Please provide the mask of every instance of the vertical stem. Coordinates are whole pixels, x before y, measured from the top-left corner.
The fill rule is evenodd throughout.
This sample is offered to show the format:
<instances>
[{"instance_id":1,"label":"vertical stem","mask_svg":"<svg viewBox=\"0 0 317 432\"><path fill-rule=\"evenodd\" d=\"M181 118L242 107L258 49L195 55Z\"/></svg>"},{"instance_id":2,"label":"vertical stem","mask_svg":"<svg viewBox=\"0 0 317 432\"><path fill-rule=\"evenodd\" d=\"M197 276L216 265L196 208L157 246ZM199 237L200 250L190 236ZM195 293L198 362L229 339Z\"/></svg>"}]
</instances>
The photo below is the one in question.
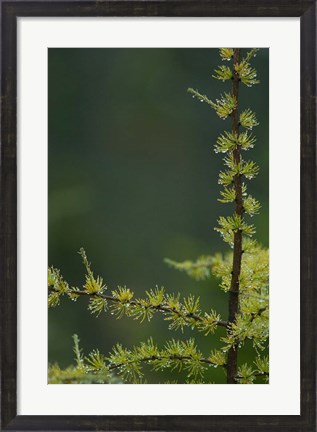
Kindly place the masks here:
<instances>
[{"instance_id":1,"label":"vertical stem","mask_svg":"<svg viewBox=\"0 0 317 432\"><path fill-rule=\"evenodd\" d=\"M229 323L235 322L239 307L239 282L241 270L242 248L242 233L240 230L234 233L233 261L231 282L229 294ZM238 352L238 346L234 346L228 351L227 362L227 383L234 384L236 383ZM232 93L237 101L236 109L231 113L232 123L232 134L238 137L239 133L238 99L239 87L239 76L233 69ZM243 212L242 184L240 175L236 175L234 178L234 185L236 198L235 201L235 213L242 217ZM240 153L240 149L238 146L233 152L233 157L236 164L240 162L241 158ZM234 49L233 64L239 63L240 53L240 49Z\"/></svg>"}]
</instances>

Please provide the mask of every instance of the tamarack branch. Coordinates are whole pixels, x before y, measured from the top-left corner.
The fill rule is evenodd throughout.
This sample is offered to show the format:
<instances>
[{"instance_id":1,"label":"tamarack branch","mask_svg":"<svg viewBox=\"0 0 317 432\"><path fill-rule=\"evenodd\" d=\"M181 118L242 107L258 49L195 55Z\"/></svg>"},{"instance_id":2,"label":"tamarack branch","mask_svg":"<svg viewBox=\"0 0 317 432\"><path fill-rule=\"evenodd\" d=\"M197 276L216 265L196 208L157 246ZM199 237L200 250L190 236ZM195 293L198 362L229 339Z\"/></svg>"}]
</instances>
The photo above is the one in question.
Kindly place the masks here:
<instances>
[{"instance_id":1,"label":"tamarack branch","mask_svg":"<svg viewBox=\"0 0 317 432\"><path fill-rule=\"evenodd\" d=\"M221 187L219 202L234 204L233 216L219 216L217 230L231 249L226 253L198 257L196 261L179 262L169 259L164 259L170 267L183 272L196 281L214 278L220 280L219 288L228 294L228 320L224 319L213 309L202 312L199 297L191 294L181 299L180 293L167 293L163 287L147 290L143 298L136 298L129 288L120 286L108 293L102 278L94 275L84 249L79 250L86 272L83 288L70 286L57 268L48 267L48 307L58 307L63 296L75 301L82 297L88 299L88 311L97 316L108 311L118 319L126 316L141 323L151 320L156 313L160 314L170 330L182 331L186 328L203 333L207 337L216 337L221 328L224 335L218 337L223 346L217 350L210 338L210 353L204 354L198 349L194 337L185 341L172 339L159 348L151 338L129 349L117 344L107 356L95 350L84 357L79 346L79 338L74 334L75 364L63 370L56 364L49 366L49 383L111 383L122 382L142 383L147 382L142 368L144 364L157 373L166 369L176 372L185 371L187 378L186 383L205 383L211 368L219 367L224 371L227 384L250 384L260 379L263 383L269 380L269 356L261 354L268 348L269 324L269 271L268 250L254 240L255 227L247 222L246 217L258 214L261 207L260 203L248 193L246 181L251 180L258 174L259 168L253 161L243 160L242 153L254 147L256 139L251 131L258 123L255 115L250 108L240 109L242 103L239 88L243 84L249 87L259 83L256 71L249 63L259 50L254 48L245 53L239 48L221 48L219 52L221 60L226 63L220 65L213 76L217 80L231 82L231 90L214 101L199 91L189 87L188 92L194 97L207 104L222 120L231 119L231 129L222 133L217 139L214 148L215 152L225 154L223 161L226 168L218 174ZM248 343L254 350L254 363L239 364L238 352Z\"/></svg>"}]
</instances>

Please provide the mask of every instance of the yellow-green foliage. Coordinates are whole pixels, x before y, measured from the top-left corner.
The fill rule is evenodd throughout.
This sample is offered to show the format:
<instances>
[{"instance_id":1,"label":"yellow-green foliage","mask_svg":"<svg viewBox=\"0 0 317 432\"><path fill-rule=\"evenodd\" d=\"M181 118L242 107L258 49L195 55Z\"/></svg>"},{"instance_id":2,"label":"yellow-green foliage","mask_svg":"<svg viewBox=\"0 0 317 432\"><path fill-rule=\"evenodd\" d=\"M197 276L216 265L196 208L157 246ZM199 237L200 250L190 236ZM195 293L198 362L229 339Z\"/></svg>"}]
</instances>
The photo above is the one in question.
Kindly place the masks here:
<instances>
[{"instance_id":1,"label":"yellow-green foliage","mask_svg":"<svg viewBox=\"0 0 317 432\"><path fill-rule=\"evenodd\" d=\"M69 366L65 369L61 369L57 364L49 365L48 372L48 384L99 384L120 383L121 381L115 376L109 370L103 363L103 359L98 352L93 351L89 356L84 358L79 347L79 339L76 333L73 337L74 346L73 349L75 356L76 365Z\"/></svg>"},{"instance_id":2,"label":"yellow-green foliage","mask_svg":"<svg viewBox=\"0 0 317 432\"><path fill-rule=\"evenodd\" d=\"M191 294L184 298L178 293L166 293L164 287L156 287L145 292L143 298L135 298L133 291L126 286L119 286L109 292L101 276L94 276L84 249L79 250L86 272L82 288L70 286L55 267L48 268L48 307L58 307L62 295L74 300L84 296L88 301L88 311L93 314L110 313L118 319L127 316L141 323L151 320L158 311L170 330L181 331L186 327L206 335L216 335L222 343L222 347L216 351L210 338L210 353L201 353L193 337L185 341L170 339L160 349L152 339L130 348L117 344L109 354L100 353L97 349L85 356L80 352L78 336L74 336L75 365L62 370L56 364L49 366L49 383L109 383L122 382L147 383L143 365L150 367L154 371L160 372L166 368L176 372L185 371L187 376L186 383L207 383L206 372L211 367L221 367L226 373L227 351L242 349L246 341L250 340L254 348L254 360L252 364L239 364L235 378L236 383L251 384L259 379L268 383L269 369L269 358L262 352L268 347L269 325L269 251L254 240L255 226L246 221L244 217L251 217L259 213L261 207L259 202L247 192L247 181L253 179L259 172L259 167L252 161L236 157L237 151L248 151L254 147L257 138L248 131L258 124L255 114L248 107L239 114L240 126L245 129L240 132L225 131L217 139L214 147L215 153L223 153L225 170L220 172L218 184L222 186L219 201L223 203L234 203L237 199L237 190L235 183L238 177L243 179L240 185L243 203L243 214L234 213L230 216L221 216L215 229L233 249L236 233L242 233L242 257L239 278L239 308L234 320L226 321L213 308L202 312L199 298ZM225 255L218 253L208 256L199 256L196 261L177 262L170 259L165 260L169 266L185 273L194 280L219 279L219 288L228 294L231 289L233 266L233 253L230 249ZM250 64L252 57L256 55L257 49L252 49L238 62L233 65L234 48L221 48L219 57L228 63L216 69L214 77L223 81L232 79L234 73L244 85L251 86L258 83L255 70ZM198 91L191 88L187 91L194 97L208 104L222 120L231 115L238 105L236 97L231 93L226 93L214 102ZM225 328L225 336L217 336L219 326Z\"/></svg>"}]
</instances>

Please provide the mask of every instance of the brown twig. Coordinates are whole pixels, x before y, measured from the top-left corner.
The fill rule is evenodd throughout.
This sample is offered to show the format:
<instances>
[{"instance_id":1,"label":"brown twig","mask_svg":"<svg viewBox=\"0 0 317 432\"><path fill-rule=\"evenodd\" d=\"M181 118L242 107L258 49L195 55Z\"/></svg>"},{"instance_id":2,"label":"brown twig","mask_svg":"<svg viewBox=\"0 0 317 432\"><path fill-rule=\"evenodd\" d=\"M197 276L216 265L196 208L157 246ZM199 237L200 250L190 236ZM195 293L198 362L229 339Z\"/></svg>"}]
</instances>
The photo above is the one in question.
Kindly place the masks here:
<instances>
[{"instance_id":1,"label":"brown twig","mask_svg":"<svg viewBox=\"0 0 317 432\"><path fill-rule=\"evenodd\" d=\"M235 322L239 307L239 280L241 271L242 249L242 234L241 230L237 230L234 234L233 259L232 275L229 296L229 315L228 319L229 323ZM232 134L238 137L239 133L238 99L239 91L239 74L234 70L234 65L239 63L240 53L240 49L234 49L233 62L233 70L232 93L237 102L236 108L234 110L231 115L232 121ZM227 383L232 384L236 383L238 352L237 348L235 346L229 349L227 359ZM235 201L235 211L237 215L242 217L243 213L243 202L241 177L238 173L234 178L234 185L236 198ZM239 145L233 150L233 157L236 164L239 164L241 159Z\"/></svg>"}]
</instances>

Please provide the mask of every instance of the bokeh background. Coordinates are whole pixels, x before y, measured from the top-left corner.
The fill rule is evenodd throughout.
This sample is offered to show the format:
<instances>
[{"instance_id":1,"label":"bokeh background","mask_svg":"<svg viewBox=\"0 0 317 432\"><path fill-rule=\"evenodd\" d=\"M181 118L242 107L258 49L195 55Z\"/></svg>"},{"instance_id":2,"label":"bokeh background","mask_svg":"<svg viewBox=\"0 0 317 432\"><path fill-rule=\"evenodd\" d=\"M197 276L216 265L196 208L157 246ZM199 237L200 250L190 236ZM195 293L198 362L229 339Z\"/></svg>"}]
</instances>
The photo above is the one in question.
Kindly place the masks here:
<instances>
[{"instance_id":1,"label":"bokeh background","mask_svg":"<svg viewBox=\"0 0 317 432\"><path fill-rule=\"evenodd\" d=\"M84 246L95 274L102 276L110 291L120 285L128 285L139 297L152 287L164 285L167 292L180 292L183 297L191 293L200 296L202 310L216 309L226 320L228 295L219 290L217 279L196 282L167 266L162 260L166 257L176 260L195 259L200 255L229 250L214 229L218 216L232 214L232 205L216 202L219 195L218 174L222 166L222 157L212 151L218 134L230 128L230 120L223 121L206 105L191 97L186 91L190 86L214 99L230 88L231 82L223 83L212 78L213 71L221 62L217 49L61 49L48 49L49 161L48 220L48 264L58 268L70 284L83 287L85 271L77 251ZM58 362L63 368L73 363L72 334L78 333L84 353L96 348L107 354L118 341L129 348L151 336L161 346L166 339L194 337L201 350L207 353L220 346L219 337L209 336L187 330L183 333L168 330L168 323L159 315L142 324L127 318L117 320L109 313L96 317L87 313L87 299L80 299L75 303L65 299L58 308L49 310L48 325L48 357L50 363ZM257 227L256 239L268 247L268 229L269 93L269 49L261 49L252 61L261 83L251 88L240 85L240 107L254 110L260 123L254 131L257 137L256 147L246 155L260 165L260 174L249 185L249 192L262 203L262 212L251 220ZM224 382L224 372L213 369L210 373L210 380L216 383ZM240 356L240 361L247 361L253 349L247 348ZM149 374L150 382L161 382L164 377L158 374ZM165 379L176 379L175 375L166 374ZM215 334L222 335L223 328Z\"/></svg>"}]
</instances>

